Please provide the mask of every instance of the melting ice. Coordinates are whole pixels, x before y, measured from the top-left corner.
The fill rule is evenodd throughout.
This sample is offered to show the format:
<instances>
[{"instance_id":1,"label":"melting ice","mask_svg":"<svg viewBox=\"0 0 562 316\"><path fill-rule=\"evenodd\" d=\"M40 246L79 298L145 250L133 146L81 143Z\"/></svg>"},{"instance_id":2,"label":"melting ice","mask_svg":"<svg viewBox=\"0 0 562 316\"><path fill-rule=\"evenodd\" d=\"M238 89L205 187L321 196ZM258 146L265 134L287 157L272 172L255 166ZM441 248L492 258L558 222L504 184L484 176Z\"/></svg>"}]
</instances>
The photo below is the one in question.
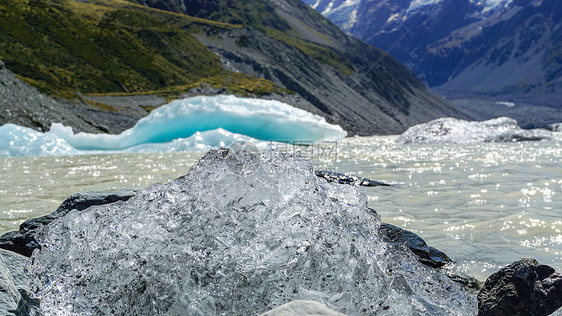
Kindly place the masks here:
<instances>
[{"instance_id":1,"label":"melting ice","mask_svg":"<svg viewBox=\"0 0 562 316\"><path fill-rule=\"evenodd\" d=\"M141 152L193 150L207 150L211 147L226 146L237 140L254 140L296 142L335 141L347 135L339 126L329 124L321 117L277 101L239 98L234 96L215 96L213 97L197 97L174 101L153 111L150 115L142 119L132 128L118 135L103 134L73 133L72 128L54 123L48 133L40 133L30 129L10 124L0 127L0 156L66 155L100 151L112 151Z\"/></svg>"},{"instance_id":2,"label":"melting ice","mask_svg":"<svg viewBox=\"0 0 562 316\"><path fill-rule=\"evenodd\" d=\"M533 141L552 138L553 134L549 131L541 129L527 130L520 128L516 120L505 117L480 122L473 122L450 118L443 118L411 127L399 137L398 142L406 144L409 143L420 143L424 144L437 143L454 143L458 144L482 142L502 142L523 141L528 140Z\"/></svg>"},{"instance_id":3,"label":"melting ice","mask_svg":"<svg viewBox=\"0 0 562 316\"><path fill-rule=\"evenodd\" d=\"M36 293L41 300L41 313L49 315L256 315L292 300L315 300L348 315L474 315L476 311L475 300L438 272L422 266L404 250L391 248L378 237L380 218L368 209L366 197L351 186L328 183L314 174L310 163L272 151L257 155L231 156L226 149L208 152L186 175L166 184L153 185L126 202L87 209L81 212L74 211L45 227L37 237L43 246L33 254L30 271Z\"/></svg>"}]
</instances>

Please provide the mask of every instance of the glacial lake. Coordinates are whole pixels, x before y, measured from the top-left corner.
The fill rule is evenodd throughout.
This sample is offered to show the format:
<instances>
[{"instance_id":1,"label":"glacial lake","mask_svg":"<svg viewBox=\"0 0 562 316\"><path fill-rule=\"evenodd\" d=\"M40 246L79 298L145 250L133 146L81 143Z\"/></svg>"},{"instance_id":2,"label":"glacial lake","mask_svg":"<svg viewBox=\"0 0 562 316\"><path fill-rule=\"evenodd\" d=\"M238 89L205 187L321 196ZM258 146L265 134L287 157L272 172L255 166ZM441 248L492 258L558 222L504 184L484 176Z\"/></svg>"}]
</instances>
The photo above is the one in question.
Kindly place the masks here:
<instances>
[{"instance_id":1,"label":"glacial lake","mask_svg":"<svg viewBox=\"0 0 562 316\"><path fill-rule=\"evenodd\" d=\"M311 159L315 168L391 182L394 186L389 187L357 188L368 196L369 206L377 211L384 221L410 230L418 234L431 245L443 251L459 264L460 269L482 281L503 266L524 257L532 257L561 271L562 267L562 134L558 133L554 140L536 142L418 145L402 145L395 143L397 136L347 138L339 142L300 148L283 148L289 151L300 150L302 156ZM152 154L111 154L18 158L0 158L0 233L15 230L26 219L50 213L68 196L81 191L110 190L132 187L145 187L153 183L164 183L187 173L191 165L202 156L203 152L181 152Z\"/></svg>"}]
</instances>

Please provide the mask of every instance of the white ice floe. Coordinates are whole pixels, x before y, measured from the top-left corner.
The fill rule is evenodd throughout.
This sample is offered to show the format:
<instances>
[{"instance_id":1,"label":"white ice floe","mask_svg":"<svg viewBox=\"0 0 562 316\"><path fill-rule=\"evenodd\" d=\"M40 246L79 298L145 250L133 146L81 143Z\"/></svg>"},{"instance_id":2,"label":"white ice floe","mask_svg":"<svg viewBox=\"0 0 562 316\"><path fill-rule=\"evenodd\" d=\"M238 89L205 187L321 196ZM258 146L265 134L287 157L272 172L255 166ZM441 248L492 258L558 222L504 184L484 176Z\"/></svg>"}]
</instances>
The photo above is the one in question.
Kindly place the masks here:
<instances>
[{"instance_id":1,"label":"white ice floe","mask_svg":"<svg viewBox=\"0 0 562 316\"><path fill-rule=\"evenodd\" d=\"M340 126L329 124L321 117L278 101L243 98L232 96L221 96L207 97L198 97L174 101L155 110L148 116L138 121L134 127L117 135L107 134L73 133L72 128L55 122L48 133L40 133L27 128L9 124L0 127L0 156L9 156L65 155L98 152L142 152L204 150L219 146L227 146L238 140L247 140L275 141L308 144L319 141L336 141L348 135Z\"/></svg>"},{"instance_id":2,"label":"white ice floe","mask_svg":"<svg viewBox=\"0 0 562 316\"><path fill-rule=\"evenodd\" d=\"M516 120L509 118L503 117L481 122L474 122L450 118L443 118L411 127L399 137L397 141L404 144L413 143L465 143L488 142L506 142L532 140L539 140L552 138L552 133L542 129L526 130L519 127Z\"/></svg>"}]
</instances>

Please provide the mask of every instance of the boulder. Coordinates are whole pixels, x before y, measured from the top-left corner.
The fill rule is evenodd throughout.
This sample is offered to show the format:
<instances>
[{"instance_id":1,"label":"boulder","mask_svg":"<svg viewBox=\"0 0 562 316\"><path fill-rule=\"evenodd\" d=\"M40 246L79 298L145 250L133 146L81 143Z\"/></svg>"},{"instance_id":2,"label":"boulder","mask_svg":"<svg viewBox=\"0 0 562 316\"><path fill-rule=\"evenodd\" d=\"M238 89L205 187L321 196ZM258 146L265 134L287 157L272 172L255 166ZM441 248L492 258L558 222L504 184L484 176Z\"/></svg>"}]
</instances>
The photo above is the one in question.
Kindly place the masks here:
<instances>
[{"instance_id":1,"label":"boulder","mask_svg":"<svg viewBox=\"0 0 562 316\"><path fill-rule=\"evenodd\" d=\"M53 212L47 215L37 218L29 219L20 225L20 230L6 233L0 237L0 248L12 251L19 254L30 257L34 249L39 248L39 245L35 239L34 235L37 229L48 224L58 218L64 216L73 210L82 211L92 206L103 205L127 200L134 196L140 189L130 188L117 191L111 191L105 192L101 191L78 193L73 195L68 198Z\"/></svg>"},{"instance_id":2,"label":"boulder","mask_svg":"<svg viewBox=\"0 0 562 316\"><path fill-rule=\"evenodd\" d=\"M383 240L392 245L399 246L403 245L410 249L418 258L418 259L422 264L430 266L434 268L439 268L453 261L444 253L433 247L427 245L427 244L421 237L414 233L390 224L382 223L379 232Z\"/></svg>"},{"instance_id":3,"label":"boulder","mask_svg":"<svg viewBox=\"0 0 562 316\"><path fill-rule=\"evenodd\" d=\"M545 265L541 265L534 259L523 259L511 264L490 276L486 281L478 296L479 316L493 316L497 315L524 316L543 316L552 314L562 306L562 276L551 267Z\"/></svg>"},{"instance_id":4,"label":"boulder","mask_svg":"<svg viewBox=\"0 0 562 316\"><path fill-rule=\"evenodd\" d=\"M344 316L346 315L334 311L330 309L324 305L320 303L312 301L305 301L297 300L282 305L272 310L262 314L259 316Z\"/></svg>"}]
</instances>

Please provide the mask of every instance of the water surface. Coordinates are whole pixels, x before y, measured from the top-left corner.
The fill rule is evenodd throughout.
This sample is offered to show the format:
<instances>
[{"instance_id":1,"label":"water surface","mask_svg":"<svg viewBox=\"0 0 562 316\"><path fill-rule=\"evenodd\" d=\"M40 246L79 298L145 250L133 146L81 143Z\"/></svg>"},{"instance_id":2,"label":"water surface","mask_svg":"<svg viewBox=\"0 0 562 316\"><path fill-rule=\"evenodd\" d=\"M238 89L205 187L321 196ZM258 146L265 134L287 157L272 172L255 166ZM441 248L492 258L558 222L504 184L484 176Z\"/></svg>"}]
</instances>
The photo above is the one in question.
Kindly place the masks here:
<instances>
[{"instance_id":1,"label":"water surface","mask_svg":"<svg viewBox=\"0 0 562 316\"><path fill-rule=\"evenodd\" d=\"M403 227L419 234L431 245L445 252L467 272L482 280L502 266L524 257L535 257L541 262L562 271L562 137L559 133L555 140L536 142L506 143L482 143L466 145L398 145L395 136L350 138L319 148L314 146L303 149L303 156L311 158L316 167L397 183L395 187L359 188L369 197L369 203L382 217L383 221ZM186 173L190 167L203 153L182 152L161 154L117 154L58 157L0 158L0 232L15 230L23 220L51 212L69 195L80 191L109 190L130 187L143 187L156 182L166 182Z\"/></svg>"}]
</instances>

